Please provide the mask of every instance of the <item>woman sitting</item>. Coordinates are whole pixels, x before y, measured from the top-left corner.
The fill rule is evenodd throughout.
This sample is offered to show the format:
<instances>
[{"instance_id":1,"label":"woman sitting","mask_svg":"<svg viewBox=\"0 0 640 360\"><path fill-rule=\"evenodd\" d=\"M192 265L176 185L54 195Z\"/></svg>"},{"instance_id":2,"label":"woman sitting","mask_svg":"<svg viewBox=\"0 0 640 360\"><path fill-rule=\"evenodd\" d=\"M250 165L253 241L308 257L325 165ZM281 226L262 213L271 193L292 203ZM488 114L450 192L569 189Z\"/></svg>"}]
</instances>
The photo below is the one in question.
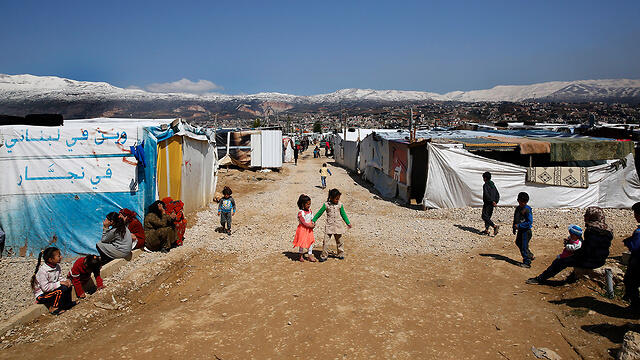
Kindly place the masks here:
<instances>
[{"instance_id":1,"label":"woman sitting","mask_svg":"<svg viewBox=\"0 0 640 360\"><path fill-rule=\"evenodd\" d=\"M103 232L101 241L96 246L101 258L102 266L114 259L123 258L127 257L131 254L132 248L132 239L131 234L122 218L115 212L108 213L103 223Z\"/></svg>"},{"instance_id":2,"label":"woman sitting","mask_svg":"<svg viewBox=\"0 0 640 360\"><path fill-rule=\"evenodd\" d=\"M145 236L144 229L141 223L137 217L137 213L127 208L124 208L119 211L120 216L124 221L132 236L133 246L131 246L135 249L140 249L144 247L145 240Z\"/></svg>"},{"instance_id":3,"label":"woman sitting","mask_svg":"<svg viewBox=\"0 0 640 360\"><path fill-rule=\"evenodd\" d=\"M613 236L612 229L606 224L603 210L598 207L588 207L584 215L585 225L586 229L583 234L583 240L581 248L575 251L572 256L555 259L545 271L536 277L527 280L527 284L542 284L548 279L554 276L566 268L570 267L574 267L590 269L595 269L604 265L606 260L609 255L609 250Z\"/></svg>"},{"instance_id":4,"label":"woman sitting","mask_svg":"<svg viewBox=\"0 0 640 360\"><path fill-rule=\"evenodd\" d=\"M170 248L176 244L176 233L174 225L175 213L167 215L164 203L161 201L156 201L149 206L147 215L144 220L145 242L145 251L159 251L164 253L168 252Z\"/></svg>"}]
</instances>

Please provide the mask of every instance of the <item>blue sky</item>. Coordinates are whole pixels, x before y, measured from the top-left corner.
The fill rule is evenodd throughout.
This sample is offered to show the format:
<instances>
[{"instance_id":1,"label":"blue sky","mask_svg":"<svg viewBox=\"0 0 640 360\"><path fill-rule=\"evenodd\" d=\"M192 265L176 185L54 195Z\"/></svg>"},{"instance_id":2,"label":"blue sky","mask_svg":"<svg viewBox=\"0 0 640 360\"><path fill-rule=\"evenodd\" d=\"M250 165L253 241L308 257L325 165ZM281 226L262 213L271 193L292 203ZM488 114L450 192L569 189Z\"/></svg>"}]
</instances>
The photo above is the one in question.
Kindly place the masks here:
<instances>
[{"instance_id":1,"label":"blue sky","mask_svg":"<svg viewBox=\"0 0 640 360\"><path fill-rule=\"evenodd\" d=\"M488 88L501 84L526 84L546 81L615 78L640 78L640 1L345 1L171 1L157 0L153 2L119 1L0 1L0 41L3 51L0 61L0 73L17 74L52 75L87 81L105 81L120 87L136 86L149 89L183 88L189 91L214 91L233 94L274 91L305 95L329 92L344 88L400 89L443 92ZM172 85L165 85L182 79L189 79Z\"/></svg>"}]
</instances>

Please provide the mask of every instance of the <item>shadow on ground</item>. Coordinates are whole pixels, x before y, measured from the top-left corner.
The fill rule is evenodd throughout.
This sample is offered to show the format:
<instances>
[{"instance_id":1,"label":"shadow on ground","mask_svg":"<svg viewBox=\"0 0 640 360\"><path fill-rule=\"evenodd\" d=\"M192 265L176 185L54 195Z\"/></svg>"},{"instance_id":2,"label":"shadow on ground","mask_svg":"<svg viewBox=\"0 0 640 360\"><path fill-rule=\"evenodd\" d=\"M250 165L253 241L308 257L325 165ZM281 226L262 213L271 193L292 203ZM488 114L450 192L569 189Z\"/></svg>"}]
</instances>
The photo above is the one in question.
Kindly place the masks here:
<instances>
[{"instance_id":1,"label":"shadow on ground","mask_svg":"<svg viewBox=\"0 0 640 360\"><path fill-rule=\"evenodd\" d=\"M634 317L628 308L611 303L599 300L590 296L585 296L570 299L552 300L548 302L555 304L564 304L573 308L584 308L589 309L606 316L624 319L633 319Z\"/></svg>"},{"instance_id":2,"label":"shadow on ground","mask_svg":"<svg viewBox=\"0 0 640 360\"><path fill-rule=\"evenodd\" d=\"M296 251L285 251L281 253L290 260L295 261L299 261L300 255L300 253ZM321 251L317 250L312 251L312 252L316 259L320 259Z\"/></svg>"},{"instance_id":3,"label":"shadow on ground","mask_svg":"<svg viewBox=\"0 0 640 360\"><path fill-rule=\"evenodd\" d=\"M494 258L492 259L504 261L511 264L515 265L519 265L520 263L521 262L512 259L503 255L497 254L481 253L480 256Z\"/></svg>"},{"instance_id":4,"label":"shadow on ground","mask_svg":"<svg viewBox=\"0 0 640 360\"><path fill-rule=\"evenodd\" d=\"M608 339L612 342L617 343L622 343L624 338L624 334L628 331L640 332L640 324L628 323L621 325L614 325L606 323L602 323L600 324L584 325L580 327L587 332L599 335Z\"/></svg>"},{"instance_id":5,"label":"shadow on ground","mask_svg":"<svg viewBox=\"0 0 640 360\"><path fill-rule=\"evenodd\" d=\"M453 225L461 230L473 233L478 235L482 235L482 231L478 229L471 227L458 224L455 224Z\"/></svg>"}]
</instances>

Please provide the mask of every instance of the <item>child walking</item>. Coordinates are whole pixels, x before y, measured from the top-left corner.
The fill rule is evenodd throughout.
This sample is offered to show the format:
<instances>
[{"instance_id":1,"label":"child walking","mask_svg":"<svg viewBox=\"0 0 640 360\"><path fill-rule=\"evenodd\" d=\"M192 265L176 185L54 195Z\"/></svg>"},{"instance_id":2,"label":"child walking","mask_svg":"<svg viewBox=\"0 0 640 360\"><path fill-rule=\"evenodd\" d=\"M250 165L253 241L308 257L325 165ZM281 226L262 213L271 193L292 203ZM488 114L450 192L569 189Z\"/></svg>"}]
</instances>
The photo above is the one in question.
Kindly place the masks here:
<instances>
[{"instance_id":1,"label":"child walking","mask_svg":"<svg viewBox=\"0 0 640 360\"><path fill-rule=\"evenodd\" d=\"M297 203L299 210L297 217L299 222L295 235L293 243L293 247L299 247L300 256L299 261L304 262L305 260L305 253L307 253L306 260L313 262L317 261L312 252L313 244L315 241L313 231L314 225L311 221L313 215L310 209L311 205L311 200L309 196L303 194L299 196Z\"/></svg>"},{"instance_id":2,"label":"child walking","mask_svg":"<svg viewBox=\"0 0 640 360\"><path fill-rule=\"evenodd\" d=\"M35 296L37 303L45 305L51 314L59 315L72 306L71 295L71 283L67 280L61 280L61 269L59 265L62 258L59 248L49 247L39 254L38 262L31 280L31 286ZM44 258L44 264L41 263Z\"/></svg>"},{"instance_id":3,"label":"child walking","mask_svg":"<svg viewBox=\"0 0 640 360\"><path fill-rule=\"evenodd\" d=\"M231 196L233 191L227 186L225 186L222 192L224 197L219 201L218 214L221 218L221 222L222 230L231 236L231 227L232 217L236 212L236 207L235 200Z\"/></svg>"},{"instance_id":4,"label":"child walking","mask_svg":"<svg viewBox=\"0 0 640 360\"><path fill-rule=\"evenodd\" d=\"M532 235L532 223L533 225L532 210L527 204L529 200L529 195L525 192L519 192L517 199L519 205L515 208L513 220L513 234L516 235L516 244L520 250L523 260L519 265L520 267L529 268L531 267L531 262L534 258L534 256L529 249L529 245Z\"/></svg>"},{"instance_id":5,"label":"child walking","mask_svg":"<svg viewBox=\"0 0 640 360\"><path fill-rule=\"evenodd\" d=\"M323 239L323 249L319 261L322 262L326 261L328 257L328 248L330 239L332 234L336 242L337 250L337 258L341 260L344 259L344 252L342 236L345 230L344 231L343 221L350 229L352 226L340 201L341 194L338 189L331 189L329 192L327 202L323 204L321 208L312 219L312 223L316 223L317 221L326 210L327 214L325 232L326 235Z\"/></svg>"},{"instance_id":6,"label":"child walking","mask_svg":"<svg viewBox=\"0 0 640 360\"><path fill-rule=\"evenodd\" d=\"M100 257L93 255L88 255L88 256L77 259L70 271L67 277L72 283L77 297L82 299L86 297L85 293L85 289L92 286L91 275L92 273L94 275L96 282L96 286L98 290L104 288L102 279L100 275L101 263Z\"/></svg>"},{"instance_id":7,"label":"child walking","mask_svg":"<svg viewBox=\"0 0 640 360\"><path fill-rule=\"evenodd\" d=\"M327 168L327 164L325 163L324 162L319 172L321 175L321 181L322 189L325 189L326 187L326 180L327 176L331 175L332 176L331 170Z\"/></svg>"},{"instance_id":8,"label":"child walking","mask_svg":"<svg viewBox=\"0 0 640 360\"><path fill-rule=\"evenodd\" d=\"M581 227L573 224L568 227L569 232L569 236L564 240L564 249L561 254L557 256L557 259L565 258L573 255L575 251L581 248L583 239L582 238L583 231Z\"/></svg>"},{"instance_id":9,"label":"child walking","mask_svg":"<svg viewBox=\"0 0 640 360\"><path fill-rule=\"evenodd\" d=\"M499 229L499 225L495 224L491 219L494 209L499 201L500 195L495 185L491 179L491 173L488 171L482 174L484 183L483 188L483 202L482 213L481 217L485 224L485 230L480 234L489 235L489 228L492 227L493 229L493 235L496 236Z\"/></svg>"}]
</instances>

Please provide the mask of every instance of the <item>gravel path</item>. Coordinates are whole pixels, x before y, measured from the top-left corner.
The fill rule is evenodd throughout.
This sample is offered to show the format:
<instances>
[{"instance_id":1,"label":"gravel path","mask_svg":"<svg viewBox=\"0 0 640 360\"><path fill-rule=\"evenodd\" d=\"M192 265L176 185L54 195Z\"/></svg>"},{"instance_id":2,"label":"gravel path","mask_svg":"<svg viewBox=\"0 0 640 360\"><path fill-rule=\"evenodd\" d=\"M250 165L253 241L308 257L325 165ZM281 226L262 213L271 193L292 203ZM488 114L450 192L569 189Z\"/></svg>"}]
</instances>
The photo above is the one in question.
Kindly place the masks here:
<instances>
[{"instance_id":1,"label":"gravel path","mask_svg":"<svg viewBox=\"0 0 640 360\"><path fill-rule=\"evenodd\" d=\"M326 190L320 189L318 170L323 160L304 156L297 167L287 163L281 172L261 173L233 170L220 173L219 186L231 185L239 211L233 219L233 234L229 236L214 231L219 224L216 203L192 216L196 223L186 231L185 245L167 254L143 254L105 281L106 286L119 286L118 282L132 273L158 273L172 261L190 256L194 251L206 250L218 253L237 255L240 263L269 254L293 251L292 241L297 223L297 198L302 192L312 197L312 210L317 211L326 197ZM362 251L381 252L400 256L415 254L432 254L446 256L469 251L485 243L490 238L477 234L483 225L479 208L445 209L424 211L411 209L380 198L376 192L360 185L342 168L329 165L334 175L328 178L328 188L337 187L343 194L342 198L346 211L354 226L345 236L347 256L355 256ZM28 284L37 260L13 257L0 259L0 321L8 318L33 303L33 295ZM558 238L558 253L561 249L561 241L566 235L566 228L570 223L582 224L583 209L534 209L534 236L531 244L535 248L536 237ZM617 239L627 236L636 228L629 210L607 209L607 222L614 228ZM514 208L496 208L493 220L503 225L499 238L506 242L513 239L509 229ZM317 249L322 245L324 223L322 219L315 231ZM74 257L63 262L63 274L68 271ZM138 285L149 281L141 278Z\"/></svg>"}]
</instances>

